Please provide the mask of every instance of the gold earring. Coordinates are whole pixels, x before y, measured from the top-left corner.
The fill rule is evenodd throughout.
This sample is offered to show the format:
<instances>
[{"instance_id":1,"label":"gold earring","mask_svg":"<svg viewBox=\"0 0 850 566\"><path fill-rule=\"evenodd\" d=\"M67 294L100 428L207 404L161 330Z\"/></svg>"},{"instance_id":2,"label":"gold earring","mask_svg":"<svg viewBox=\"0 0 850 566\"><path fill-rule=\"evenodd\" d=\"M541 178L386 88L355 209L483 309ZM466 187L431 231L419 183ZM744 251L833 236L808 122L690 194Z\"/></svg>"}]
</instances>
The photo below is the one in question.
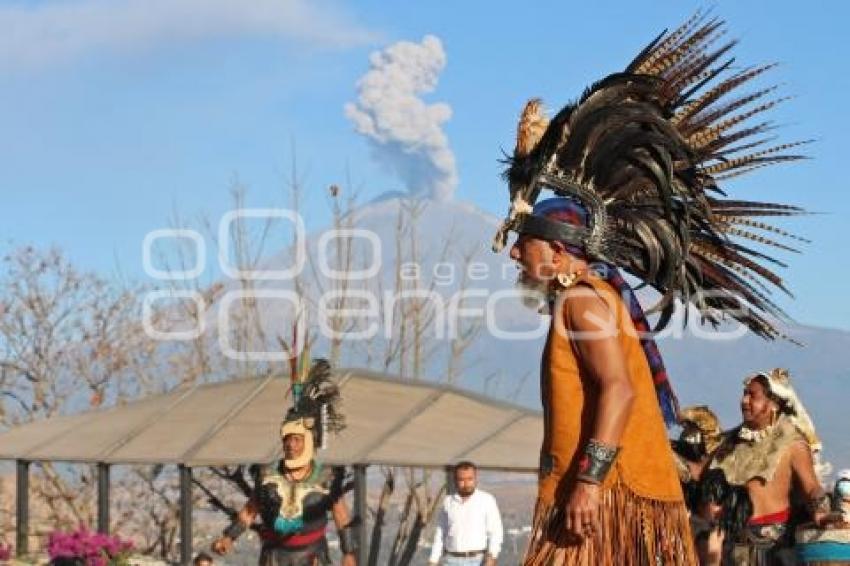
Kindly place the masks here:
<instances>
[{"instance_id":1,"label":"gold earring","mask_svg":"<svg viewBox=\"0 0 850 566\"><path fill-rule=\"evenodd\" d=\"M577 272L569 274L562 273L558 273L556 277L558 283L562 288L566 289L572 286L575 282L579 275Z\"/></svg>"}]
</instances>

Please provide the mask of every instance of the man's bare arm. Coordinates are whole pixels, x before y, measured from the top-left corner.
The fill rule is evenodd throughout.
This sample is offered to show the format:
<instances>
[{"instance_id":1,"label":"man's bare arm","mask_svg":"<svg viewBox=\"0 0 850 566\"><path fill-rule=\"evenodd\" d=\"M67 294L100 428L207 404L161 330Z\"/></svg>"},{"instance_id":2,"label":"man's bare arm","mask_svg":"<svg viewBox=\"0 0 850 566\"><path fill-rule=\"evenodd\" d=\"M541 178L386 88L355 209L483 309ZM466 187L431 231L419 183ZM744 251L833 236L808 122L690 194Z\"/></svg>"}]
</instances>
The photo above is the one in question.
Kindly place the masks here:
<instances>
[{"instance_id":1,"label":"man's bare arm","mask_svg":"<svg viewBox=\"0 0 850 566\"><path fill-rule=\"evenodd\" d=\"M579 448L584 451L579 471L579 479L570 496L565 511L565 525L567 530L580 537L590 535L597 527L600 499L599 486L594 484L602 481L607 468L612 464L629 417L634 398L634 392L629 376L624 354L619 342L616 320L606 303L591 288L581 285L570 290L565 315L567 325L572 333L570 338L578 352L579 362L585 375L596 385L599 391L595 412L594 423L589 445Z\"/></svg>"},{"instance_id":2,"label":"man's bare arm","mask_svg":"<svg viewBox=\"0 0 850 566\"><path fill-rule=\"evenodd\" d=\"M798 481L801 488L808 499L823 494L824 490L819 481L815 472L812 454L808 444L804 441L794 442L790 448L790 452L792 469Z\"/></svg>"},{"instance_id":3,"label":"man's bare arm","mask_svg":"<svg viewBox=\"0 0 850 566\"><path fill-rule=\"evenodd\" d=\"M339 499L332 505L332 515L337 529L341 529L347 526L351 522L350 513L344 499Z\"/></svg>"},{"instance_id":4,"label":"man's bare arm","mask_svg":"<svg viewBox=\"0 0 850 566\"><path fill-rule=\"evenodd\" d=\"M257 504L253 499L250 499L237 514L237 519L247 527L249 527L253 523L259 512Z\"/></svg>"},{"instance_id":5,"label":"man's bare arm","mask_svg":"<svg viewBox=\"0 0 850 566\"><path fill-rule=\"evenodd\" d=\"M790 449L790 457L792 470L807 500L811 517L819 525L825 521L830 511L829 500L817 476L810 447L805 441L793 443Z\"/></svg>"},{"instance_id":6,"label":"man's bare arm","mask_svg":"<svg viewBox=\"0 0 850 566\"><path fill-rule=\"evenodd\" d=\"M258 508L256 502L252 499L247 502L237 514L233 523L226 529L224 534L215 541L212 545L212 550L218 554L223 555L228 553L232 548L235 538L251 526L258 513Z\"/></svg>"},{"instance_id":7,"label":"man's bare arm","mask_svg":"<svg viewBox=\"0 0 850 566\"><path fill-rule=\"evenodd\" d=\"M357 541L353 523L347 506L344 499L340 498L333 503L332 510L332 515L339 536L341 549L343 553L343 558L342 562L343 566L353 566L357 563L355 554Z\"/></svg>"},{"instance_id":8,"label":"man's bare arm","mask_svg":"<svg viewBox=\"0 0 850 566\"><path fill-rule=\"evenodd\" d=\"M580 363L586 374L599 388L598 404L596 408L592 438L611 446L618 446L629 417L634 398L634 392L628 372L625 357L620 344L616 318L602 298L587 286L581 285L573 289L568 300L567 314L570 328L574 331L574 343L579 353Z\"/></svg>"}]
</instances>

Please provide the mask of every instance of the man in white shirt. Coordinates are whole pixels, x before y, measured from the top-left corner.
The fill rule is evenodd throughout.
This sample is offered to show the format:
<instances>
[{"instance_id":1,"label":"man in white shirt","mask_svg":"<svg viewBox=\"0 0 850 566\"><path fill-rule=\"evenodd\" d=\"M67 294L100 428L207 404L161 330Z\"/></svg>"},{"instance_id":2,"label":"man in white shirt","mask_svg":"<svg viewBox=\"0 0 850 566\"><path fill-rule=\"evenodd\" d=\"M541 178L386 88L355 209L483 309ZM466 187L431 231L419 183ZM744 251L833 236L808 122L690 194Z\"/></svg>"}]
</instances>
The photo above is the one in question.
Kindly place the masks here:
<instances>
[{"instance_id":1,"label":"man in white shirt","mask_svg":"<svg viewBox=\"0 0 850 566\"><path fill-rule=\"evenodd\" d=\"M477 469L474 463L465 461L457 464L454 469L454 474L456 493L446 496L441 507L437 522L429 564L436 565L443 556L443 564L447 566L495 566L502 542L503 532L500 514L495 498L490 494L477 488Z\"/></svg>"}]
</instances>

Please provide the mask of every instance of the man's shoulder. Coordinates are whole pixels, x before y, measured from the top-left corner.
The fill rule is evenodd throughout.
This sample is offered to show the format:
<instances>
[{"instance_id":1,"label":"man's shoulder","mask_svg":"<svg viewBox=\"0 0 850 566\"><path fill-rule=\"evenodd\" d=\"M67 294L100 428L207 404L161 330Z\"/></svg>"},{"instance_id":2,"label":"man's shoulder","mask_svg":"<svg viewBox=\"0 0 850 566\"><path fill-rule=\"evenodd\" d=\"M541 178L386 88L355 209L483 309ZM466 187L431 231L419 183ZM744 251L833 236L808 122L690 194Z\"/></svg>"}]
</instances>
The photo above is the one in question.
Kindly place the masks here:
<instances>
[{"instance_id":1,"label":"man's shoulder","mask_svg":"<svg viewBox=\"0 0 850 566\"><path fill-rule=\"evenodd\" d=\"M321 461L315 460L313 462L313 471L311 475L311 480L315 483L328 487L334 482L335 474L334 468L330 466L325 466Z\"/></svg>"},{"instance_id":2,"label":"man's shoulder","mask_svg":"<svg viewBox=\"0 0 850 566\"><path fill-rule=\"evenodd\" d=\"M496 499L494 495L487 491L480 489L476 489L476 496L483 501L490 503L496 503Z\"/></svg>"},{"instance_id":3,"label":"man's shoulder","mask_svg":"<svg viewBox=\"0 0 850 566\"><path fill-rule=\"evenodd\" d=\"M739 433L743 425L739 425L731 429L722 432L720 438L717 448L714 451L710 456L710 461L713 463L724 459L733 453L738 444L739 438Z\"/></svg>"},{"instance_id":4,"label":"man's shoulder","mask_svg":"<svg viewBox=\"0 0 850 566\"><path fill-rule=\"evenodd\" d=\"M777 425L778 432L787 442L792 443L801 442L807 445L809 444L805 436L798 426L794 422L786 418L780 421Z\"/></svg>"},{"instance_id":5,"label":"man's shoulder","mask_svg":"<svg viewBox=\"0 0 850 566\"><path fill-rule=\"evenodd\" d=\"M452 505L452 494L446 494L443 498L438 508L439 512L445 514L449 516Z\"/></svg>"},{"instance_id":6,"label":"man's shoulder","mask_svg":"<svg viewBox=\"0 0 850 566\"><path fill-rule=\"evenodd\" d=\"M260 480L263 480L271 476L281 476L281 467L282 461L278 460L259 465L257 472L257 475Z\"/></svg>"}]
</instances>

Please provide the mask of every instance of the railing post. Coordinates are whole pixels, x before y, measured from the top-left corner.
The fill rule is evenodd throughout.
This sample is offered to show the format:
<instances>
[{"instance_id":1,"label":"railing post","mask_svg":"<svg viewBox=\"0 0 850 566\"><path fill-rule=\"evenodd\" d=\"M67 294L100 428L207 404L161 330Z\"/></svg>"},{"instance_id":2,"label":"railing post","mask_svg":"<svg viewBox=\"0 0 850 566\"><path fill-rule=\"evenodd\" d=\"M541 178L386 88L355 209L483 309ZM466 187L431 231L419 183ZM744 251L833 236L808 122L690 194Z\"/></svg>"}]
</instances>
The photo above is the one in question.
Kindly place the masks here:
<instances>
[{"instance_id":1,"label":"railing post","mask_svg":"<svg viewBox=\"0 0 850 566\"><path fill-rule=\"evenodd\" d=\"M106 463L101 462L97 464L97 474L98 496L97 502L98 506L97 523L98 532L105 534L109 534L110 530L110 465Z\"/></svg>"},{"instance_id":2,"label":"railing post","mask_svg":"<svg viewBox=\"0 0 850 566\"><path fill-rule=\"evenodd\" d=\"M29 552L29 472L30 462L25 460L16 460L16 555L20 558L25 557Z\"/></svg>"},{"instance_id":3,"label":"railing post","mask_svg":"<svg viewBox=\"0 0 850 566\"><path fill-rule=\"evenodd\" d=\"M358 517L361 522L358 531L358 542L357 565L366 565L368 560L369 552L368 544L369 539L367 525L368 521L367 490L367 464L356 464L353 466L354 472L354 515Z\"/></svg>"},{"instance_id":4,"label":"railing post","mask_svg":"<svg viewBox=\"0 0 850 566\"><path fill-rule=\"evenodd\" d=\"M445 475L446 491L447 495L451 495L456 492L456 488L454 478L454 465L447 465L444 467Z\"/></svg>"},{"instance_id":5,"label":"railing post","mask_svg":"<svg viewBox=\"0 0 850 566\"><path fill-rule=\"evenodd\" d=\"M192 517L192 469L182 464L179 467L180 510L180 560L181 564L186 565L191 564L193 552Z\"/></svg>"}]
</instances>

